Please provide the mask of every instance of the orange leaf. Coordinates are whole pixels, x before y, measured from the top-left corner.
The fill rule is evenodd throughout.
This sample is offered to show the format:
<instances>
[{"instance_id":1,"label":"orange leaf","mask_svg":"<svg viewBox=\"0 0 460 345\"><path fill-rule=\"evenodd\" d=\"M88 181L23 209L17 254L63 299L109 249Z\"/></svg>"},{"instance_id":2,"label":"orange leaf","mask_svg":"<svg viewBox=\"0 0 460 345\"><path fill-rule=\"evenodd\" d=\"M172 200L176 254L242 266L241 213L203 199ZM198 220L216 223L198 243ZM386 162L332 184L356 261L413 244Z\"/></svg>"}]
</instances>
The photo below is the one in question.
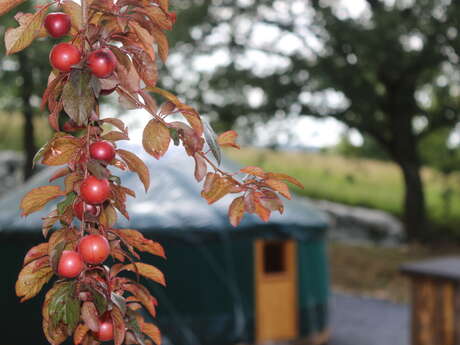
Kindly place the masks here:
<instances>
[{"instance_id":1,"label":"orange leaf","mask_svg":"<svg viewBox=\"0 0 460 345\"><path fill-rule=\"evenodd\" d=\"M163 247L157 242L145 238L139 231L131 229L112 229L111 231L117 234L123 241L141 251L145 252L165 258L166 258Z\"/></svg>"},{"instance_id":2,"label":"orange leaf","mask_svg":"<svg viewBox=\"0 0 460 345\"><path fill-rule=\"evenodd\" d=\"M162 272L154 266L140 262L136 262L136 263L129 264L124 266L122 270L125 270L137 273L164 286L166 286L166 284L164 276Z\"/></svg>"},{"instance_id":3,"label":"orange leaf","mask_svg":"<svg viewBox=\"0 0 460 345\"><path fill-rule=\"evenodd\" d=\"M142 143L145 151L157 159L161 158L167 151L170 143L170 133L168 128L164 124L157 120L153 119L149 121L144 130Z\"/></svg>"},{"instance_id":4,"label":"orange leaf","mask_svg":"<svg viewBox=\"0 0 460 345\"><path fill-rule=\"evenodd\" d=\"M32 43L34 39L38 37L43 24L44 18L47 13L47 9L52 4L50 3L39 10L33 14L23 15L19 27L7 29L4 36L5 40L6 52L7 55L11 55L24 49ZM4 6L3 1L0 4L0 9Z\"/></svg>"},{"instance_id":5,"label":"orange leaf","mask_svg":"<svg viewBox=\"0 0 460 345\"><path fill-rule=\"evenodd\" d=\"M24 2L26 0L0 0L0 16L8 12L12 9Z\"/></svg>"},{"instance_id":6,"label":"orange leaf","mask_svg":"<svg viewBox=\"0 0 460 345\"><path fill-rule=\"evenodd\" d=\"M135 21L130 21L129 24L131 28L136 34L141 42L144 48L149 55L152 60L155 61L155 53L153 47L154 40L153 38L147 30L140 25Z\"/></svg>"},{"instance_id":7,"label":"orange leaf","mask_svg":"<svg viewBox=\"0 0 460 345\"><path fill-rule=\"evenodd\" d=\"M254 166L249 166L241 169L240 168L240 172L263 178L265 178L266 174L265 173L261 168Z\"/></svg>"},{"instance_id":8,"label":"orange leaf","mask_svg":"<svg viewBox=\"0 0 460 345\"><path fill-rule=\"evenodd\" d=\"M62 136L53 140L44 155L42 163L46 165L52 166L56 166L66 164L76 155L78 151L82 146L82 140L69 136Z\"/></svg>"},{"instance_id":9,"label":"orange leaf","mask_svg":"<svg viewBox=\"0 0 460 345\"><path fill-rule=\"evenodd\" d=\"M162 341L161 337L161 333L158 327L152 324L148 323L145 322L142 326L142 332L150 337L157 345L161 345Z\"/></svg>"},{"instance_id":10,"label":"orange leaf","mask_svg":"<svg viewBox=\"0 0 460 345\"><path fill-rule=\"evenodd\" d=\"M48 255L48 244L49 243L45 242L31 248L27 253L24 259L23 266L24 264L24 266L37 259L44 256Z\"/></svg>"},{"instance_id":11,"label":"orange leaf","mask_svg":"<svg viewBox=\"0 0 460 345\"><path fill-rule=\"evenodd\" d=\"M53 275L53 270L49 265L45 266L36 271L33 262L25 266L21 271L15 286L16 295L21 298L21 303L37 295L45 284L50 280Z\"/></svg>"},{"instance_id":12,"label":"orange leaf","mask_svg":"<svg viewBox=\"0 0 460 345\"><path fill-rule=\"evenodd\" d=\"M143 305L152 316L152 317L156 317L156 310L155 308L157 304L157 300L152 296L151 295L147 288L139 284L125 284L124 287L125 290L130 292L137 300L139 302Z\"/></svg>"},{"instance_id":13,"label":"orange leaf","mask_svg":"<svg viewBox=\"0 0 460 345\"><path fill-rule=\"evenodd\" d=\"M236 144L236 140L238 136L237 132L233 130L230 130L220 134L217 139L218 143L221 147L230 146L235 148L240 149L240 146Z\"/></svg>"},{"instance_id":14,"label":"orange leaf","mask_svg":"<svg viewBox=\"0 0 460 345\"><path fill-rule=\"evenodd\" d=\"M79 324L76 329L73 336L74 344L74 345L78 345L82 343L83 340L87 333L88 333L89 329L85 324Z\"/></svg>"},{"instance_id":15,"label":"orange leaf","mask_svg":"<svg viewBox=\"0 0 460 345\"><path fill-rule=\"evenodd\" d=\"M239 225L244 216L244 198L245 197L241 196L239 197L234 199L229 208L228 212L228 216L230 220L230 223L235 227Z\"/></svg>"},{"instance_id":16,"label":"orange leaf","mask_svg":"<svg viewBox=\"0 0 460 345\"><path fill-rule=\"evenodd\" d=\"M102 136L102 137L104 140L115 141L125 140L129 140L129 138L127 134L120 132L114 131L110 131Z\"/></svg>"},{"instance_id":17,"label":"orange leaf","mask_svg":"<svg viewBox=\"0 0 460 345\"><path fill-rule=\"evenodd\" d=\"M158 48L158 52L163 62L166 62L167 59L169 54L169 45L168 40L164 32L158 28L156 27L152 27L152 32L151 32L155 39Z\"/></svg>"},{"instance_id":18,"label":"orange leaf","mask_svg":"<svg viewBox=\"0 0 460 345\"><path fill-rule=\"evenodd\" d=\"M255 192L253 195L253 199L255 208L255 212L259 217L262 221L266 222L269 220L271 213L271 211L262 205L261 201Z\"/></svg>"},{"instance_id":19,"label":"orange leaf","mask_svg":"<svg viewBox=\"0 0 460 345\"><path fill-rule=\"evenodd\" d=\"M27 194L24 197L21 201L20 207L22 210L22 216L26 216L41 209L50 201L66 194L57 186L44 186L33 189Z\"/></svg>"},{"instance_id":20,"label":"orange leaf","mask_svg":"<svg viewBox=\"0 0 460 345\"><path fill-rule=\"evenodd\" d=\"M201 194L207 201L209 205L217 201L229 193L234 185L230 179L212 173L208 173L205 182L204 187Z\"/></svg>"},{"instance_id":21,"label":"orange leaf","mask_svg":"<svg viewBox=\"0 0 460 345\"><path fill-rule=\"evenodd\" d=\"M107 123L112 125L114 126L124 133L127 134L127 129L123 121L119 119L115 118L105 118L101 120L103 123Z\"/></svg>"},{"instance_id":22,"label":"orange leaf","mask_svg":"<svg viewBox=\"0 0 460 345\"><path fill-rule=\"evenodd\" d=\"M165 30L171 30L172 28L172 23L170 18L160 7L156 6L148 6L150 7L146 7L144 11L147 16L157 25L162 29Z\"/></svg>"},{"instance_id":23,"label":"orange leaf","mask_svg":"<svg viewBox=\"0 0 460 345\"><path fill-rule=\"evenodd\" d=\"M121 345L123 342L125 337L126 331L123 315L119 308L114 306L111 312L112 321L113 321L114 340L114 344L117 345Z\"/></svg>"},{"instance_id":24,"label":"orange leaf","mask_svg":"<svg viewBox=\"0 0 460 345\"><path fill-rule=\"evenodd\" d=\"M265 184L274 190L278 192L285 197L285 198L290 199L292 198L288 187L285 183L278 180L272 179L268 179L264 181Z\"/></svg>"},{"instance_id":25,"label":"orange leaf","mask_svg":"<svg viewBox=\"0 0 460 345\"><path fill-rule=\"evenodd\" d=\"M289 182L303 189L304 188L303 184L293 177L290 176L286 174L280 173L273 173L269 172L271 173L267 173L267 177L273 179L281 180Z\"/></svg>"},{"instance_id":26,"label":"orange leaf","mask_svg":"<svg viewBox=\"0 0 460 345\"><path fill-rule=\"evenodd\" d=\"M148 169L145 163L139 158L134 154L126 150L118 149L117 151L118 155L122 158L127 165L130 170L137 173L145 188L146 193L150 185L150 174Z\"/></svg>"}]
</instances>

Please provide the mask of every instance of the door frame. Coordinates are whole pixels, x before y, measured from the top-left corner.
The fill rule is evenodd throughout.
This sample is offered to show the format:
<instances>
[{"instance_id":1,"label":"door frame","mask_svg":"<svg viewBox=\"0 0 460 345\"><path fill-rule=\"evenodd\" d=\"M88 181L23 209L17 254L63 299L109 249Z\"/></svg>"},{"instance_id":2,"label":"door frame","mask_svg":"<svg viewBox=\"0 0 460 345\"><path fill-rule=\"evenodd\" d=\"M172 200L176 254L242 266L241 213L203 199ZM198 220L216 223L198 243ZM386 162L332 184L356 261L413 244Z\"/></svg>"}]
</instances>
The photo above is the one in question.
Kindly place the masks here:
<instances>
[{"instance_id":1,"label":"door frame","mask_svg":"<svg viewBox=\"0 0 460 345\"><path fill-rule=\"evenodd\" d=\"M255 342L259 344L265 342L269 342L269 340L263 340L261 328L262 327L260 315L261 313L261 306L263 302L259 290L263 284L273 282L290 280L293 288L291 299L293 302L293 316L295 330L292 339L295 339L299 337L299 316L298 303L299 299L298 282L298 255L297 241L290 239L279 240L273 239L274 240L257 239L254 243L254 269L255 275L254 279L255 307L255 320L254 324L255 332ZM269 273L265 273L264 266L264 245L272 242L282 242L284 246L283 252L284 256L285 269L283 272Z\"/></svg>"}]
</instances>

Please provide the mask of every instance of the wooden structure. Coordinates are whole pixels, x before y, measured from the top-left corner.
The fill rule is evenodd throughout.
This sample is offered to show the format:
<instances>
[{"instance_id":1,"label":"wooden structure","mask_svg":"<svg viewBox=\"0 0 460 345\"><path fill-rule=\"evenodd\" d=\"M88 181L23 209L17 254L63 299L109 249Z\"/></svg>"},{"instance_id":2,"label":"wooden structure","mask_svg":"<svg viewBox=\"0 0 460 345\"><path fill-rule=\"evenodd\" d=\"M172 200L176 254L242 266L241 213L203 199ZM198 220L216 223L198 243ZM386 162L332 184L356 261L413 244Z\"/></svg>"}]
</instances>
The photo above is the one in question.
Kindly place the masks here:
<instances>
[{"instance_id":1,"label":"wooden structure","mask_svg":"<svg viewBox=\"0 0 460 345\"><path fill-rule=\"evenodd\" d=\"M411 283L412 306L411 313L411 345L456 345L460 344L460 257L445 257L441 258L421 261L413 263L404 264L401 268L401 272L409 276Z\"/></svg>"}]
</instances>

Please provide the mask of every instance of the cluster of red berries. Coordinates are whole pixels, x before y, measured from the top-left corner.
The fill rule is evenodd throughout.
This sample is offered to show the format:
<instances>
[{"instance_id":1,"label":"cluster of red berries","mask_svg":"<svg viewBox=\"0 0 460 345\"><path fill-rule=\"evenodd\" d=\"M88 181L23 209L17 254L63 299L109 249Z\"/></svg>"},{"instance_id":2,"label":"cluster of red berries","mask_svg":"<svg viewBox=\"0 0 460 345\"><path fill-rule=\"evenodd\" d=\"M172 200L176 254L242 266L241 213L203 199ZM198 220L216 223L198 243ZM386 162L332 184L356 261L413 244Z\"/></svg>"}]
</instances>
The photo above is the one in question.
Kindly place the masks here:
<instances>
[{"instance_id":1,"label":"cluster of red berries","mask_svg":"<svg viewBox=\"0 0 460 345\"><path fill-rule=\"evenodd\" d=\"M76 251L70 250L64 250L59 261L57 271L58 275L64 278L75 278L84 270L86 264L93 265L100 265L107 259L110 253L110 245L106 237L98 234L90 234L81 238L78 244ZM88 176L82 183L80 189L80 198L73 205L73 209L76 217L81 220L97 217L100 213L102 205L109 198L110 192L110 182L106 179L99 179L93 176ZM114 159L116 152L113 144L103 140L92 143L89 148L90 158L108 163ZM103 341L109 341L113 339L113 324L109 314L101 316L99 331L95 334L98 340Z\"/></svg>"},{"instance_id":2,"label":"cluster of red berries","mask_svg":"<svg viewBox=\"0 0 460 345\"><path fill-rule=\"evenodd\" d=\"M80 63L82 59L82 53L79 48L72 44L68 43L59 43L53 47L50 53L50 62L54 69L64 72L70 72L72 67ZM98 78L107 78L111 76L117 65L117 61L115 56L109 48L100 48L89 53L86 63L91 72ZM50 36L55 38L59 38L68 34L71 28L71 21L69 16L64 13L49 13L45 19L45 27Z\"/></svg>"}]
</instances>

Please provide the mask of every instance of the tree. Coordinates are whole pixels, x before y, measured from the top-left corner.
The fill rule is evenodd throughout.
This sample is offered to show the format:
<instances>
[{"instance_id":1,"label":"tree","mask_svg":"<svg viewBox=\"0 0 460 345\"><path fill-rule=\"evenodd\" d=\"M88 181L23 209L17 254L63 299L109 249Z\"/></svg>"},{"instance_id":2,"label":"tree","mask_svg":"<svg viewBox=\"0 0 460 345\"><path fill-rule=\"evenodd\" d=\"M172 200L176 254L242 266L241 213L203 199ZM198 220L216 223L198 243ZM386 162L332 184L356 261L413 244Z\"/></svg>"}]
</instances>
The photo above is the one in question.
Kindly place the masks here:
<instances>
[{"instance_id":1,"label":"tree","mask_svg":"<svg viewBox=\"0 0 460 345\"><path fill-rule=\"evenodd\" d=\"M20 206L24 217L44 208L49 201L60 201L43 220L42 231L46 241L31 248L26 255L15 287L17 296L24 302L36 296L47 283L54 278L53 284L46 294L42 309L43 331L50 344L59 345L72 335L74 344L94 345L113 340L114 344L161 344L160 330L153 324L145 321L145 314L155 318L157 301L140 281L141 277L166 286L164 274L154 266L142 262L140 252L166 258L161 244L146 238L137 230L115 228L119 214L129 219L126 207L127 198L136 196L108 167L135 172L147 191L150 185L150 173L145 163L134 153L117 147L118 140L129 140L128 130L121 119L101 117L99 99L103 93L117 92L121 104L131 109L143 109L153 116L144 129L142 141L145 151L158 160L165 155L171 142L184 148L185 153L195 160L195 180L203 182L202 196L211 205L230 193L236 197L229 206L228 216L232 225L237 226L246 212L255 214L267 222L274 210L283 213L283 204L280 197L291 198L286 182L302 185L288 175L266 172L257 167L247 167L233 173L226 172L219 168L222 147L236 147L237 132L229 131L218 136L195 109L183 103L175 95L157 87L158 73L156 59L167 60L169 46L164 32L173 28L176 13L170 11L167 0L138 1L126 0L97 2L65 0L40 4L33 13L19 13L15 15L18 25L5 31L6 54L20 53L36 39L49 35L56 37L70 36L68 41L55 44L48 55L52 68L40 105L49 110L49 123L56 133L37 153L35 160L49 167L60 167L49 181L64 178L63 187L53 184L34 188L23 197ZM25 0L0 0L0 16L14 8ZM58 14L47 14L53 5L64 11ZM115 262L110 268L104 264L110 255ZM156 97L165 99L164 103L157 107ZM24 64L29 62L30 57L24 56ZM32 94L26 93L27 102ZM182 117L170 118L174 114Z\"/></svg>"},{"instance_id":2,"label":"tree","mask_svg":"<svg viewBox=\"0 0 460 345\"><path fill-rule=\"evenodd\" d=\"M0 95L0 101L3 105L1 110L12 112L16 112L21 113L24 121L22 139L25 158L23 172L24 180L28 179L33 173L33 158L37 150L36 135L34 127L34 117L40 114L39 106L33 103L34 98L39 99L44 89L49 74L48 69L48 56L51 43L48 39L41 42L33 44L28 51L23 51L16 55L3 60L4 68L0 68L0 85L2 85L2 92ZM14 21L11 15L7 15L0 18L0 32L2 32L9 26L13 25ZM33 5L29 2L20 6L18 10L25 11L30 11ZM0 55L4 56L4 47L0 46Z\"/></svg>"},{"instance_id":3,"label":"tree","mask_svg":"<svg viewBox=\"0 0 460 345\"><path fill-rule=\"evenodd\" d=\"M460 15L460 3L453 1L426 0L410 2L396 0L391 3L380 0L364 0L364 11L359 15L350 15L340 1L279 1L233 2L224 0L219 8L210 1L186 3L205 15L201 20L194 18L189 33L177 38L179 45L187 49L187 59L179 61L196 65L198 58L219 49L228 57L213 70L202 70L194 85L210 89L213 93L202 92L203 100L214 99L215 111L208 111L226 126L237 124L245 116L247 121L258 122L273 116L282 117L305 115L320 117L333 117L373 138L400 167L405 184L404 219L409 239L422 238L429 233L426 216L424 191L420 173L421 162L418 147L420 140L432 131L444 127L452 127L459 119L455 71L460 53L457 31ZM249 95L255 91L263 94L262 101L257 104L251 104ZM179 42L194 42L187 45ZM190 83L188 89L195 90Z\"/></svg>"}]
</instances>

